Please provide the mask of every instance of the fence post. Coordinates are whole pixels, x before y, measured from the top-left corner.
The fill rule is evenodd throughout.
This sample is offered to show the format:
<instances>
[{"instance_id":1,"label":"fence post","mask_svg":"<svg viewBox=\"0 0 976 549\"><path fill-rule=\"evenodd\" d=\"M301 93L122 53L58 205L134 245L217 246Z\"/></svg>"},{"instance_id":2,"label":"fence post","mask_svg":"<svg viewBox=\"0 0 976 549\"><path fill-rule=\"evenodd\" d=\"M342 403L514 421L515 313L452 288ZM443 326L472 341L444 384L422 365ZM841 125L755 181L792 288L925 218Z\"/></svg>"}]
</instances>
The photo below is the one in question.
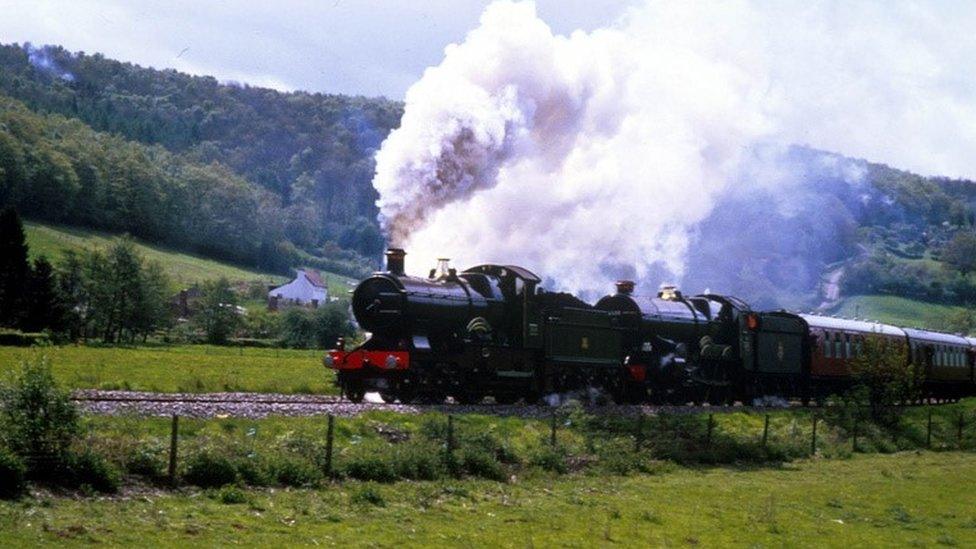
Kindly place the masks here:
<instances>
[{"instance_id":1,"label":"fence post","mask_svg":"<svg viewBox=\"0 0 976 549\"><path fill-rule=\"evenodd\" d=\"M642 447L643 439L643 435L644 413L641 411L638 416L637 421L636 427L635 444L635 452L640 452Z\"/></svg>"},{"instance_id":2,"label":"fence post","mask_svg":"<svg viewBox=\"0 0 976 549\"><path fill-rule=\"evenodd\" d=\"M172 415L171 430L171 440L169 456L168 473L170 483L172 487L176 487L177 483L177 457L178 435L178 423L179 417L176 413Z\"/></svg>"},{"instance_id":3,"label":"fence post","mask_svg":"<svg viewBox=\"0 0 976 549\"><path fill-rule=\"evenodd\" d=\"M857 450L858 421L858 415L859 411L856 406L853 418L852 435L852 452L856 452Z\"/></svg>"},{"instance_id":4,"label":"fence post","mask_svg":"<svg viewBox=\"0 0 976 549\"><path fill-rule=\"evenodd\" d=\"M334 424L335 419L334 415L329 414L327 420L326 458L325 471L327 476L331 476L333 470Z\"/></svg>"},{"instance_id":5,"label":"fence post","mask_svg":"<svg viewBox=\"0 0 976 549\"><path fill-rule=\"evenodd\" d=\"M710 449L712 440L712 436L714 424L713 419L713 414L709 412L708 417L707 429L706 444L706 448Z\"/></svg>"},{"instance_id":6,"label":"fence post","mask_svg":"<svg viewBox=\"0 0 976 549\"><path fill-rule=\"evenodd\" d=\"M768 438L769 424L770 418L768 412L764 416L764 426L762 440L762 447L765 449L767 446Z\"/></svg>"},{"instance_id":7,"label":"fence post","mask_svg":"<svg viewBox=\"0 0 976 549\"><path fill-rule=\"evenodd\" d=\"M557 420L557 414L554 408L551 415L551 424L550 445L554 447L556 446Z\"/></svg>"},{"instance_id":8,"label":"fence post","mask_svg":"<svg viewBox=\"0 0 976 549\"><path fill-rule=\"evenodd\" d=\"M927 405L927 428L926 443L926 447L930 449L931 447L932 425L932 412L931 405Z\"/></svg>"}]
</instances>

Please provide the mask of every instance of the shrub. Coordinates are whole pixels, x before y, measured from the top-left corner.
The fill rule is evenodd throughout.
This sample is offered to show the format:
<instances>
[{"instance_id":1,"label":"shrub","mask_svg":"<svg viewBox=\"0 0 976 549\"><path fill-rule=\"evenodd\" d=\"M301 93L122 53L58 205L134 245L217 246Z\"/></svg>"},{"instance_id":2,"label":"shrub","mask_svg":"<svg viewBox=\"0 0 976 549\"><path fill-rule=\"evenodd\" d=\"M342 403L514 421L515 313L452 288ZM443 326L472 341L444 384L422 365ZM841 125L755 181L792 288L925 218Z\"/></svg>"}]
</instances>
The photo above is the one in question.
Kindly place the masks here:
<instances>
[{"instance_id":1,"label":"shrub","mask_svg":"<svg viewBox=\"0 0 976 549\"><path fill-rule=\"evenodd\" d=\"M233 463L242 481L248 485L253 486L270 486L276 482L275 474L271 466L267 461L256 456L248 456Z\"/></svg>"},{"instance_id":2,"label":"shrub","mask_svg":"<svg viewBox=\"0 0 976 549\"><path fill-rule=\"evenodd\" d=\"M377 487L371 484L365 484L353 492L350 499L353 504L364 505L369 505L381 507L385 507L386 503L381 493Z\"/></svg>"},{"instance_id":3,"label":"shrub","mask_svg":"<svg viewBox=\"0 0 976 549\"><path fill-rule=\"evenodd\" d=\"M151 479L158 479L163 477L166 468L166 464L156 449L143 446L134 449L130 452L125 461L125 468L128 473L145 477Z\"/></svg>"},{"instance_id":4,"label":"shrub","mask_svg":"<svg viewBox=\"0 0 976 549\"><path fill-rule=\"evenodd\" d=\"M351 456L345 460L342 469L344 475L355 479L362 480L388 483L397 480L397 475L392 462L388 455L372 454L364 454L366 453Z\"/></svg>"},{"instance_id":5,"label":"shrub","mask_svg":"<svg viewBox=\"0 0 976 549\"><path fill-rule=\"evenodd\" d=\"M497 460L495 456L483 449L473 447L463 448L460 457L460 464L464 472L471 475L491 480L503 481L507 478L506 473L501 463Z\"/></svg>"},{"instance_id":6,"label":"shrub","mask_svg":"<svg viewBox=\"0 0 976 549\"><path fill-rule=\"evenodd\" d=\"M238 477L237 470L232 462L226 457L210 452L203 452L193 456L188 460L184 477L188 483L205 488L218 487L235 483Z\"/></svg>"},{"instance_id":7,"label":"shrub","mask_svg":"<svg viewBox=\"0 0 976 549\"><path fill-rule=\"evenodd\" d=\"M290 457L281 459L274 464L274 469L275 477L278 483L285 486L301 487L316 486L322 477L322 473L311 463L299 458Z\"/></svg>"},{"instance_id":8,"label":"shrub","mask_svg":"<svg viewBox=\"0 0 976 549\"><path fill-rule=\"evenodd\" d=\"M415 442L410 442L397 445L394 450L395 454L394 465L397 476L407 479L418 480L434 480L443 476L445 470L440 454L440 449L435 445L429 443Z\"/></svg>"},{"instance_id":9,"label":"shrub","mask_svg":"<svg viewBox=\"0 0 976 549\"><path fill-rule=\"evenodd\" d=\"M22 459L12 453L0 448L0 499L13 499L22 495L25 490L25 483L26 467Z\"/></svg>"},{"instance_id":10,"label":"shrub","mask_svg":"<svg viewBox=\"0 0 976 549\"><path fill-rule=\"evenodd\" d=\"M544 470L561 474L565 474L568 470L565 449L561 447L543 446L537 450L532 456L530 460L531 464Z\"/></svg>"},{"instance_id":11,"label":"shrub","mask_svg":"<svg viewBox=\"0 0 976 549\"><path fill-rule=\"evenodd\" d=\"M4 425L3 434L7 447L22 457L59 462L67 455L69 447L79 434L80 428L78 413L67 392L62 390L55 382L46 358L35 361L23 362L21 373L12 385L0 388L0 410ZM30 466L27 473L32 477L44 477L50 469Z\"/></svg>"},{"instance_id":12,"label":"shrub","mask_svg":"<svg viewBox=\"0 0 976 549\"><path fill-rule=\"evenodd\" d=\"M236 486L232 485L228 485L221 488L217 495L217 499L224 504L240 504L247 503L248 499L247 495L243 490Z\"/></svg>"},{"instance_id":13,"label":"shrub","mask_svg":"<svg viewBox=\"0 0 976 549\"><path fill-rule=\"evenodd\" d=\"M105 493L114 493L118 491L120 480L119 471L101 456L89 450L69 454L65 459L63 470L62 484L67 486L84 488L89 487L95 491Z\"/></svg>"}]
</instances>

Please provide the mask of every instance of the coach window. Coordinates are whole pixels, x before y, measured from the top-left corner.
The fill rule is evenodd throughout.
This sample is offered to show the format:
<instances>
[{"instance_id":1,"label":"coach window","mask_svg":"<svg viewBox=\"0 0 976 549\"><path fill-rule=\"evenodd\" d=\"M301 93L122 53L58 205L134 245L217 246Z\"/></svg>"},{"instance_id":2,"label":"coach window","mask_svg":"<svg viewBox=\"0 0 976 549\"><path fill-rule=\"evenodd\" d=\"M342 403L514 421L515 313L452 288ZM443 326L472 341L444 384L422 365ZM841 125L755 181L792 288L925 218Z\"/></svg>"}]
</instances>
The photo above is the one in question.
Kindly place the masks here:
<instances>
[{"instance_id":1,"label":"coach window","mask_svg":"<svg viewBox=\"0 0 976 549\"><path fill-rule=\"evenodd\" d=\"M850 334L844 334L845 350L845 355L848 359L852 357L852 353L851 338Z\"/></svg>"},{"instance_id":2,"label":"coach window","mask_svg":"<svg viewBox=\"0 0 976 549\"><path fill-rule=\"evenodd\" d=\"M831 358L831 348L832 344L831 337L831 333L825 331L822 338L823 344L823 356L826 358Z\"/></svg>"}]
</instances>

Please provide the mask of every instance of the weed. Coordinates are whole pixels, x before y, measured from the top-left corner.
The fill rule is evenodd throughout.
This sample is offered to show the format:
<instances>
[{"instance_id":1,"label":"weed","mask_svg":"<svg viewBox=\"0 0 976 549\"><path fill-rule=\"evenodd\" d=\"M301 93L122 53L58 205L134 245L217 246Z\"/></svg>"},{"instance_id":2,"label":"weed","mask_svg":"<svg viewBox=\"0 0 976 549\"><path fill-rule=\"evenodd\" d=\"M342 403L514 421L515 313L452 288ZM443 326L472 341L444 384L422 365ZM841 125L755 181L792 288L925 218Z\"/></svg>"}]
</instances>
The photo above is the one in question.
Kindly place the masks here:
<instances>
[{"instance_id":1,"label":"weed","mask_svg":"<svg viewBox=\"0 0 976 549\"><path fill-rule=\"evenodd\" d=\"M372 484L368 483L356 489L352 494L349 500L354 504L368 506L385 507L386 503L378 487Z\"/></svg>"}]
</instances>

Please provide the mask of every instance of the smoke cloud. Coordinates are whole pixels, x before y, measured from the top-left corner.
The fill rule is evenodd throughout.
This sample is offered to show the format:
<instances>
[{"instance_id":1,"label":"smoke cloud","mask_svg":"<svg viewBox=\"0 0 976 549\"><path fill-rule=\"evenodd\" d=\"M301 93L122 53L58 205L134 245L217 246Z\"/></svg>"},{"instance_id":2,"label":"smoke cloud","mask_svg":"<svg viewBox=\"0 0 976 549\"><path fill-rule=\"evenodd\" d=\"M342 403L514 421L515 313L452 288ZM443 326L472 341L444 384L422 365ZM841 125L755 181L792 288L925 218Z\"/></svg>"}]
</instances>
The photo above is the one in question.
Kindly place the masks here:
<instances>
[{"instance_id":1,"label":"smoke cloud","mask_svg":"<svg viewBox=\"0 0 976 549\"><path fill-rule=\"evenodd\" d=\"M379 150L375 179L381 221L392 243L406 248L418 273L440 256L450 256L464 266L480 262L517 263L550 277L552 286L593 295L607 292L612 279L623 276L651 282L688 280L721 292L750 277L741 260L765 256L767 279L799 277L804 285L814 284L822 265L844 251L851 219L823 214L831 205L825 194L859 197L864 163L824 156L796 144L886 163L926 174L976 176L971 147L976 141L976 72L960 70L976 58L976 10L901 4L810 4L650 2L634 9L611 28L556 36L536 14L533 4L504 2L491 4L462 43L447 46L442 64L430 68L407 93L404 119ZM786 244L789 234L762 233L763 229L782 232L808 230L803 248Z\"/></svg>"}]
</instances>

